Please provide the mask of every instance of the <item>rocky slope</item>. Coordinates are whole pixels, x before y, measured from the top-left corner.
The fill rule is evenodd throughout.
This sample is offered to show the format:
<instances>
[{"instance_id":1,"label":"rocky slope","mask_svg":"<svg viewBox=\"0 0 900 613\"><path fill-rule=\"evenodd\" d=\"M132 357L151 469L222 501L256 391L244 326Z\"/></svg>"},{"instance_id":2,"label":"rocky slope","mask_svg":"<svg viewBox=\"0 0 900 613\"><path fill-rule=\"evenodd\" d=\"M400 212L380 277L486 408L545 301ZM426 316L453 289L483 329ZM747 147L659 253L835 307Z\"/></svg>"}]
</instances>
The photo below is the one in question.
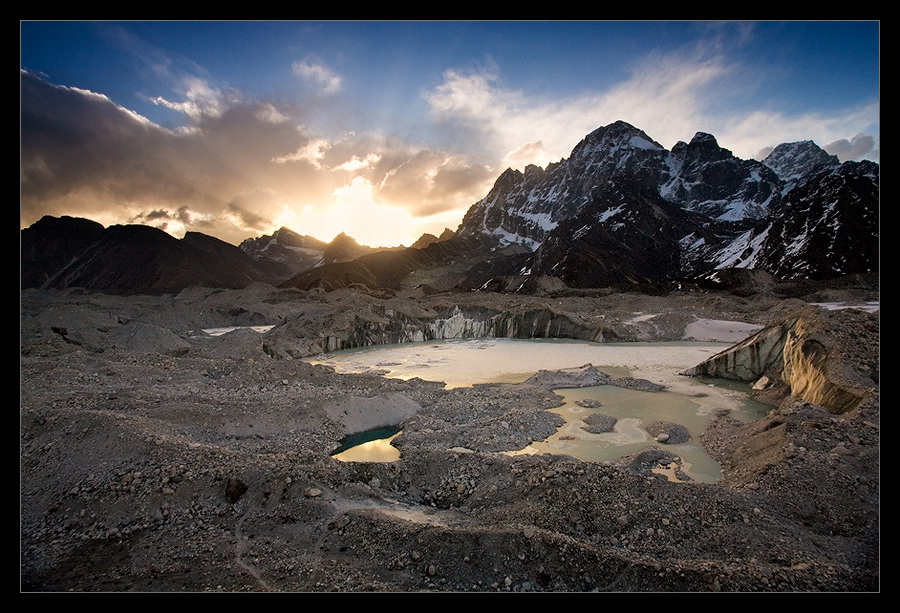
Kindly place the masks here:
<instances>
[{"instance_id":1,"label":"rocky slope","mask_svg":"<svg viewBox=\"0 0 900 613\"><path fill-rule=\"evenodd\" d=\"M762 269L780 278L832 278L845 274L878 270L878 165L869 162L841 164L809 141L780 144L764 161L742 160L720 147L712 135L699 133L688 143L679 142L669 152L637 128L620 121L594 131L575 147L570 157L543 170L531 167L522 173L508 169L485 198L472 206L456 234L475 237L488 244L522 243L535 251L533 258L517 262L525 274L538 278L555 277L571 287L604 287L614 283L672 280L726 268ZM533 287L533 279L525 279L522 290ZM509 274L498 268L497 275Z\"/></svg>"},{"instance_id":2,"label":"rocky slope","mask_svg":"<svg viewBox=\"0 0 900 613\"><path fill-rule=\"evenodd\" d=\"M180 240L161 230L145 225L114 225L106 228L88 220L63 216L59 218L46 216L21 232L21 248L20 273L21 287L76 288L119 294L161 294L180 291L193 285L238 289L259 281L274 282L274 278L238 247L202 233L188 233Z\"/></svg>"},{"instance_id":3,"label":"rocky slope","mask_svg":"<svg viewBox=\"0 0 900 613\"><path fill-rule=\"evenodd\" d=\"M880 588L878 313L814 309L809 302L878 300L877 279L851 278L839 284L759 283L754 292L715 289L544 295L310 292L258 284L242 290L191 289L169 296L114 296L74 291L30 290L22 292L20 398L20 582L23 591L559 592L604 591L877 592ZM701 442L723 465L724 477L714 484L668 479L653 471L679 462L664 444L618 462L592 463L554 455L512 456L501 453L545 437L557 424L549 409L560 401L539 379L525 385L493 384L447 390L439 382L389 380L377 375L344 375L295 359L326 347L372 342L408 330L458 332L556 333L553 320L572 333L604 331L603 339L658 340L682 338L689 324L706 317L774 327L799 316L804 323L799 351L828 378L849 377L868 391L864 400L840 412L790 394L785 384L758 391L774 405L768 417L745 425L723 413L713 420ZM400 460L388 463L344 463L329 456L346 433L365 426L360 412L345 412L351 399L404 413ZM209 337L201 329L238 324L274 325L265 335L247 330ZM806 365L801 377L814 381Z\"/></svg>"}]
</instances>

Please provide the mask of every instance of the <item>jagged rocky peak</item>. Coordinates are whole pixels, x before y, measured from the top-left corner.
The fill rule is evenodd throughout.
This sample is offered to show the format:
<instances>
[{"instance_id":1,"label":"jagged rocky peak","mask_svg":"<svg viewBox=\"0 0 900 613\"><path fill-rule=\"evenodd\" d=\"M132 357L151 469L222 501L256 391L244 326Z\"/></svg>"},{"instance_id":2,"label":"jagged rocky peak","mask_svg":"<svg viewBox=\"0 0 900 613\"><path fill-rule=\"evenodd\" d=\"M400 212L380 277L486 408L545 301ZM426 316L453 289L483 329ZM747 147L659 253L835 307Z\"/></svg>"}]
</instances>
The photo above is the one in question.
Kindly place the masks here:
<instances>
[{"instance_id":1,"label":"jagged rocky peak","mask_svg":"<svg viewBox=\"0 0 900 613\"><path fill-rule=\"evenodd\" d=\"M279 247L290 249L311 249L324 250L326 244L312 237L300 234L285 227L281 227L270 235L246 239L239 245L242 250L256 258L264 252L269 252L269 256L273 256L272 251Z\"/></svg>"},{"instance_id":2,"label":"jagged rocky peak","mask_svg":"<svg viewBox=\"0 0 900 613\"><path fill-rule=\"evenodd\" d=\"M348 235L344 232L341 232L332 239L327 245L324 251L324 263L344 262L352 260L378 249L361 244L354 238Z\"/></svg>"},{"instance_id":3,"label":"jagged rocky peak","mask_svg":"<svg viewBox=\"0 0 900 613\"><path fill-rule=\"evenodd\" d=\"M533 181L540 180L545 174L545 170L536 165L532 164L526 165L524 173L526 181Z\"/></svg>"},{"instance_id":4,"label":"jagged rocky peak","mask_svg":"<svg viewBox=\"0 0 900 613\"><path fill-rule=\"evenodd\" d=\"M774 171L790 188L802 178L824 170L837 168L840 164L837 157L829 154L810 140L779 144L763 161L763 164Z\"/></svg>"},{"instance_id":5,"label":"jagged rocky peak","mask_svg":"<svg viewBox=\"0 0 900 613\"><path fill-rule=\"evenodd\" d=\"M507 189L514 186L519 186L524 180L525 176L523 172L513 168L508 168L502 172L495 183L494 188Z\"/></svg>"},{"instance_id":6,"label":"jagged rocky peak","mask_svg":"<svg viewBox=\"0 0 900 613\"><path fill-rule=\"evenodd\" d=\"M678 203L687 210L700 213L713 219L736 221L746 219L758 219L764 217L769 209L780 197L780 180L774 172L756 160L743 160L734 156L731 151L720 146L713 135L703 132L697 132L689 144L679 140L670 152L668 167L673 171L666 182L660 185L660 194L671 202Z\"/></svg>"},{"instance_id":7,"label":"jagged rocky peak","mask_svg":"<svg viewBox=\"0 0 900 613\"><path fill-rule=\"evenodd\" d=\"M273 237L281 244L286 245L290 245L303 246L306 238L285 227L281 227L273 233Z\"/></svg>"},{"instance_id":8,"label":"jagged rocky peak","mask_svg":"<svg viewBox=\"0 0 900 613\"><path fill-rule=\"evenodd\" d=\"M773 233L768 222L787 193L819 176L845 172L842 165L811 142L780 145L769 159L782 175L799 177L789 185L774 169L755 159L743 160L719 144L713 135L699 130L689 142L680 141L668 152L643 132L621 120L593 131L574 148L570 156L544 170L528 166L524 173L509 169L501 175L487 196L469 209L457 234L483 238L501 246L519 244L536 254L534 264L521 270L543 271L577 285L607 282L638 270L646 277L696 272L726 266L755 267L764 253L768 263L783 262L791 276L800 271L810 276L828 262L811 249L788 257L784 246L794 242L783 236L767 241L765 235ZM833 203L836 188L857 195L857 212L877 205L877 163L871 167L847 167L848 181L831 181L813 193L813 199ZM785 214L798 220L789 227L812 245L834 243L836 234L813 239L801 227L827 228L816 223L823 210L802 202ZM878 246L872 230L857 221L849 224L836 220L828 225L847 229L848 237L839 236L841 244L853 243ZM878 264L856 258L841 269L829 264L825 271L868 271ZM848 180L858 175L870 177L865 181ZM579 271L588 270L604 272L587 276ZM668 260L651 254L674 254ZM577 279L565 271L579 270Z\"/></svg>"},{"instance_id":9,"label":"jagged rocky peak","mask_svg":"<svg viewBox=\"0 0 900 613\"><path fill-rule=\"evenodd\" d=\"M607 155L613 154L620 149L626 149L664 151L664 147L650 137L643 131L624 121L619 120L608 125L600 127L589 134L573 149L570 159L593 156L597 152Z\"/></svg>"},{"instance_id":10,"label":"jagged rocky peak","mask_svg":"<svg viewBox=\"0 0 900 613\"><path fill-rule=\"evenodd\" d=\"M878 165L872 162L857 162L849 161L834 167L826 166L811 172L792 189L772 212L769 226L760 231L760 249L754 259L755 265L765 268L780 278L830 278L845 274L877 271L879 262L879 208Z\"/></svg>"},{"instance_id":11,"label":"jagged rocky peak","mask_svg":"<svg viewBox=\"0 0 900 613\"><path fill-rule=\"evenodd\" d=\"M729 159L734 156L730 150L720 147L716 139L713 135L703 132L697 132L688 144L683 141L677 142L673 147L671 152L674 157L684 160L688 159L695 160L701 159L706 162L720 160Z\"/></svg>"},{"instance_id":12,"label":"jagged rocky peak","mask_svg":"<svg viewBox=\"0 0 900 613\"><path fill-rule=\"evenodd\" d=\"M262 266L266 267L268 274L279 280L289 278L299 272L322 264L324 260L324 253L327 246L324 242L310 236L299 234L285 227L281 227L270 235L246 239L240 243L239 248L251 258Z\"/></svg>"},{"instance_id":13,"label":"jagged rocky peak","mask_svg":"<svg viewBox=\"0 0 900 613\"><path fill-rule=\"evenodd\" d=\"M448 228L445 228L439 236L429 233L425 233L410 246L413 248L423 249L429 245L438 242L449 240L455 236L454 232Z\"/></svg>"},{"instance_id":14,"label":"jagged rocky peak","mask_svg":"<svg viewBox=\"0 0 900 613\"><path fill-rule=\"evenodd\" d=\"M411 246L411 248L422 249L429 245L438 241L438 237L433 234L429 233L423 233Z\"/></svg>"},{"instance_id":15,"label":"jagged rocky peak","mask_svg":"<svg viewBox=\"0 0 900 613\"><path fill-rule=\"evenodd\" d=\"M715 144L713 145L718 146L716 138L711 134L698 131L692 139L691 144L695 145L699 144L708 143Z\"/></svg>"},{"instance_id":16,"label":"jagged rocky peak","mask_svg":"<svg viewBox=\"0 0 900 613\"><path fill-rule=\"evenodd\" d=\"M341 232L332 239L330 245L335 246L347 245L352 246L358 246L359 244L356 239L350 236L344 232Z\"/></svg>"},{"instance_id":17,"label":"jagged rocky peak","mask_svg":"<svg viewBox=\"0 0 900 613\"><path fill-rule=\"evenodd\" d=\"M869 177L877 182L880 175L880 168L879 164L868 160L862 160L858 161L848 161L841 164L836 170L837 174L850 175L854 175L862 177Z\"/></svg>"}]
</instances>

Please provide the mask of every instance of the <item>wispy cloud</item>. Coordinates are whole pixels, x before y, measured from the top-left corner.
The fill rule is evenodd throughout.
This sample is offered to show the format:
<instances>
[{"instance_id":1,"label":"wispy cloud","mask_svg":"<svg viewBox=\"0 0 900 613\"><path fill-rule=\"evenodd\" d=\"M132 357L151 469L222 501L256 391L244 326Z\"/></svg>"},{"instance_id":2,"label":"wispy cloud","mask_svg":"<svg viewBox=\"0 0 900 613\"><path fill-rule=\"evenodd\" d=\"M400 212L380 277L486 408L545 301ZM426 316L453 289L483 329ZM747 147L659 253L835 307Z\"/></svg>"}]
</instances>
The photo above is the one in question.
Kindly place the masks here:
<instances>
[{"instance_id":1,"label":"wispy cloud","mask_svg":"<svg viewBox=\"0 0 900 613\"><path fill-rule=\"evenodd\" d=\"M153 98L152 102L178 112L183 113L193 120L198 120L205 116L220 116L226 108L226 103L221 92L202 79L195 77L186 77L183 82L182 93L184 100L175 102L168 100L160 96Z\"/></svg>"},{"instance_id":2,"label":"wispy cloud","mask_svg":"<svg viewBox=\"0 0 900 613\"><path fill-rule=\"evenodd\" d=\"M527 162L542 165L566 157L577 142L593 129L620 119L633 124L669 149L680 140L690 140L698 130L716 135L720 144L742 158L755 157L763 148L794 140L814 139L821 146L846 138L862 126L877 126L879 105L873 104L828 116L821 114L788 115L775 111L731 111L731 101L745 87L753 87L747 68L731 63L722 55L693 52L666 55L651 55L635 66L629 78L606 91L559 99L533 98L518 91L503 89L492 71L465 74L455 71L445 73L443 83L425 95L436 121L449 124L483 146L492 148L514 167L522 168ZM856 138L856 148L844 147L839 150L849 159L876 152L876 138L870 134L868 138Z\"/></svg>"},{"instance_id":3,"label":"wispy cloud","mask_svg":"<svg viewBox=\"0 0 900 613\"><path fill-rule=\"evenodd\" d=\"M311 83L320 88L322 92L331 94L340 91L341 87L341 78L337 75L323 63L310 59L298 60L292 64L292 73L305 81Z\"/></svg>"},{"instance_id":4,"label":"wispy cloud","mask_svg":"<svg viewBox=\"0 0 900 613\"><path fill-rule=\"evenodd\" d=\"M282 164L292 162L307 162L317 169L322 168L321 162L328 147L328 143L325 139L319 138L311 140L304 144L296 150L286 155L279 155L273 158L273 161L278 164Z\"/></svg>"}]
</instances>

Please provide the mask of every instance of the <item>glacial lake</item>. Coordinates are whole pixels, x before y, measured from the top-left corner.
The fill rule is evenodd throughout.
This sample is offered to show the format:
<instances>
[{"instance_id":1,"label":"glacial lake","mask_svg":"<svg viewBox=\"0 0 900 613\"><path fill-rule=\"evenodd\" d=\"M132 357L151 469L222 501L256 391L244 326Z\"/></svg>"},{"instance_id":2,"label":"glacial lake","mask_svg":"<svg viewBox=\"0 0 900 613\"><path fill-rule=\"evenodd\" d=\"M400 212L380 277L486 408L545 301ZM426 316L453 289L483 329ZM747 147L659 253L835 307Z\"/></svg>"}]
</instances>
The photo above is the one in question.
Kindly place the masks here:
<instances>
[{"instance_id":1,"label":"glacial lake","mask_svg":"<svg viewBox=\"0 0 900 613\"><path fill-rule=\"evenodd\" d=\"M698 439L713 414L722 409L729 410L734 417L746 422L763 417L772 407L748 399L749 383L682 376L678 373L729 347L732 343L682 341L661 343L596 343L556 339L489 339L431 341L341 351L305 360L312 363L329 365L341 373L378 372L388 377L403 379L417 378L443 382L449 388L496 382L521 383L541 369L552 370L577 367L589 363L610 376L643 378L667 387L665 392L641 392L608 385L582 388L553 390L562 398L562 406L548 410L561 414L566 423L550 438L509 453L556 453L570 455L586 461L612 461L655 445L680 456L684 462L682 469L697 481L714 482L721 477L721 468L703 449ZM368 442L364 433L335 457L346 461L394 461L400 454L389 444L397 430L375 435ZM642 426L656 420L683 425L691 433L690 441L680 444L658 443ZM614 431L594 434L584 429L584 418L595 413L613 416L617 421ZM578 402L593 399L599 406L589 409Z\"/></svg>"}]
</instances>

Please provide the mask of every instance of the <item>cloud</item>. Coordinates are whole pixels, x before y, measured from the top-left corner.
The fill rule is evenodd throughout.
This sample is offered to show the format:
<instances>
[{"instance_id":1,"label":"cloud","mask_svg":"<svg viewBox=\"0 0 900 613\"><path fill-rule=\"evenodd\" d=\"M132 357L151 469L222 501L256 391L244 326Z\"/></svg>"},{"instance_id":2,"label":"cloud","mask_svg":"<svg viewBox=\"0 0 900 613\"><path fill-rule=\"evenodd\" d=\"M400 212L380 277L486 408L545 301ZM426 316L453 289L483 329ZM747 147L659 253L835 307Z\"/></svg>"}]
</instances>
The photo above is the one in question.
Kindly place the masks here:
<instances>
[{"instance_id":1,"label":"cloud","mask_svg":"<svg viewBox=\"0 0 900 613\"><path fill-rule=\"evenodd\" d=\"M353 155L350 160L344 162L336 167L336 170L348 171L352 172L371 167L379 162L381 155L374 153L369 153L362 159L356 155Z\"/></svg>"},{"instance_id":2,"label":"cloud","mask_svg":"<svg viewBox=\"0 0 900 613\"><path fill-rule=\"evenodd\" d=\"M78 89L51 85L23 71L21 82L21 184L23 207L27 210L30 202L56 200L83 189L92 189L99 192L130 192L136 182L138 191L153 185L143 185L147 171L127 152L136 146L161 145L171 134L140 117L114 104L104 96Z\"/></svg>"},{"instance_id":3,"label":"cloud","mask_svg":"<svg viewBox=\"0 0 900 613\"><path fill-rule=\"evenodd\" d=\"M720 144L727 141L738 156L760 160L778 144L805 140L811 140L830 153L837 155L841 161L868 159L878 162L880 156L878 143L879 103L874 103L827 116L820 113L808 113L790 116L778 112L766 111L757 111L724 123L722 128L717 134ZM856 134L847 139L846 134ZM867 131L860 133L860 127Z\"/></svg>"},{"instance_id":4,"label":"cloud","mask_svg":"<svg viewBox=\"0 0 900 613\"><path fill-rule=\"evenodd\" d=\"M267 102L245 101L237 97L201 96L202 87L194 90L198 99L216 99L218 103L193 113L190 129L166 129L114 104L103 95L53 84L24 71L22 75L21 162L21 222L24 228L46 214L83 216L104 223L147 223L179 236L188 231L201 231L235 244L246 238L272 232L290 216L285 211L313 210L325 216L333 207L380 207L409 244L425 231L440 231L446 225L454 226L492 178L489 169L473 165L465 158L373 134L344 134L339 140L312 135L287 113ZM318 227L328 240L345 228L325 228L307 214L302 220ZM366 198L347 198L347 186L367 186ZM328 216L333 223L362 218L349 214ZM292 227L297 232L312 233L302 227ZM402 216L397 209L407 207Z\"/></svg>"},{"instance_id":5,"label":"cloud","mask_svg":"<svg viewBox=\"0 0 900 613\"><path fill-rule=\"evenodd\" d=\"M822 148L829 153L836 156L842 160L860 160L867 157L877 159L879 156L875 149L875 140L871 135L865 134L858 134L850 139L842 139L826 144Z\"/></svg>"},{"instance_id":6,"label":"cloud","mask_svg":"<svg viewBox=\"0 0 900 613\"><path fill-rule=\"evenodd\" d=\"M310 59L298 60L292 64L292 73L305 81L311 83L320 88L322 92L330 94L340 91L341 87L341 78L334 74L328 67L321 63Z\"/></svg>"},{"instance_id":7,"label":"cloud","mask_svg":"<svg viewBox=\"0 0 900 613\"><path fill-rule=\"evenodd\" d=\"M536 134L552 136L554 126L559 127L560 113L555 104L530 99L520 91L503 89L497 86L499 78L493 70L466 73L455 70L447 70L443 76L443 82L423 97L430 107L432 117L443 130L444 137L458 150L480 154L502 152L500 155L522 146L523 142L530 142Z\"/></svg>"},{"instance_id":8,"label":"cloud","mask_svg":"<svg viewBox=\"0 0 900 613\"><path fill-rule=\"evenodd\" d=\"M273 121L273 114L262 105L223 106L216 114L199 116L191 131L168 130L135 116L98 95L45 82L27 73L22 73L21 164L21 223L30 224L43 214L63 211L99 220L162 219L149 213L162 210L177 211L186 207L195 214L188 222L196 225L217 218L220 226L234 225L229 237L238 236L241 231L256 229L258 225L237 224L247 217L233 213L241 194L254 193L269 194L269 200L258 196L252 204L259 217L268 217L284 199L275 194L291 193L311 178L312 169L286 169L271 161L309 140L289 121ZM318 198L316 189L307 187L308 198ZM329 187L319 187L318 195L329 194Z\"/></svg>"},{"instance_id":9,"label":"cloud","mask_svg":"<svg viewBox=\"0 0 900 613\"><path fill-rule=\"evenodd\" d=\"M150 99L153 103L183 114L196 121L205 116L220 116L226 107L226 103L221 92L202 79L195 77L184 77L182 93L185 99L180 102L174 102L167 100L160 96Z\"/></svg>"},{"instance_id":10,"label":"cloud","mask_svg":"<svg viewBox=\"0 0 900 613\"><path fill-rule=\"evenodd\" d=\"M445 72L442 83L424 95L434 119L460 140L500 154L494 160L522 170L527 163L541 165L566 157L583 137L598 127L620 120L630 122L669 149L679 141L688 141L699 131L712 133L722 146L744 159L754 157L762 148L794 140L816 140L819 144L837 142L865 126L878 127L878 103L827 115L820 113L789 115L772 110L735 111L734 102L745 92L752 91L767 76L729 59L722 51L720 44L704 43L669 54L651 53L632 65L626 79L607 89L564 98L532 97L520 91L503 88L495 68L469 73L453 70Z\"/></svg>"},{"instance_id":11,"label":"cloud","mask_svg":"<svg viewBox=\"0 0 900 613\"><path fill-rule=\"evenodd\" d=\"M402 244L411 245L423 232L416 220L407 209L379 201L370 182L365 177L357 176L334 188L331 199L325 204L307 204L303 206L285 206L278 218L278 223L293 228L303 228L303 233L329 242L339 233L344 232L361 243L373 246L396 246Z\"/></svg>"},{"instance_id":12,"label":"cloud","mask_svg":"<svg viewBox=\"0 0 900 613\"><path fill-rule=\"evenodd\" d=\"M491 166L475 163L466 156L422 149L416 153L383 160L382 171L375 182L374 193L379 199L403 206L415 216L426 217L452 211L456 213L459 221L468 208L487 193L496 177L495 169Z\"/></svg>"},{"instance_id":13,"label":"cloud","mask_svg":"<svg viewBox=\"0 0 900 613\"><path fill-rule=\"evenodd\" d=\"M174 235L182 235L189 230L195 231L216 229L215 219L198 215L187 206L183 206L174 210L160 209L147 212L140 212L133 217L121 223L148 225L164 230Z\"/></svg>"},{"instance_id":14,"label":"cloud","mask_svg":"<svg viewBox=\"0 0 900 613\"><path fill-rule=\"evenodd\" d=\"M328 147L328 142L324 139L318 138L309 141L294 151L286 155L280 155L273 158L273 161L278 164L282 164L292 162L306 162L317 168L321 168L321 162Z\"/></svg>"},{"instance_id":15,"label":"cloud","mask_svg":"<svg viewBox=\"0 0 900 613\"><path fill-rule=\"evenodd\" d=\"M568 156L574 146L587 134L597 128L617 120L624 120L646 131L657 140L670 141L670 146L681 139L690 138L704 109L708 106L709 87L728 74L729 68L720 60L671 57L651 57L635 68L631 78L606 91L559 99L530 97L519 91L498 87L499 80L493 71L466 74L455 71L446 72L442 83L425 96L435 120L447 124L483 146L500 152L504 159L520 169L530 162L541 166Z\"/></svg>"},{"instance_id":16,"label":"cloud","mask_svg":"<svg viewBox=\"0 0 900 613\"><path fill-rule=\"evenodd\" d=\"M521 170L530 163L544 168L549 163L558 161L558 159L548 153L541 140L534 142L525 144L504 156L503 161L504 166Z\"/></svg>"}]
</instances>

